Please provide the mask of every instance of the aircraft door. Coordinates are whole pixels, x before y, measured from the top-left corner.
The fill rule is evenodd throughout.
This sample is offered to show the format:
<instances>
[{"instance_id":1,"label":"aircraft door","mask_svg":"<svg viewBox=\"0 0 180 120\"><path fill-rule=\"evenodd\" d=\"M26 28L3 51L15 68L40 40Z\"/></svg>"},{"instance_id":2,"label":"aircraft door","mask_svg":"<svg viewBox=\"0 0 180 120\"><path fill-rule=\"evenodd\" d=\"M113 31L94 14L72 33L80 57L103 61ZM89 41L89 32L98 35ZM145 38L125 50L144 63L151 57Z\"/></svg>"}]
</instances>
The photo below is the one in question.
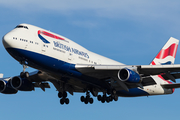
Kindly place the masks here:
<instances>
[{"instance_id":1,"label":"aircraft door","mask_svg":"<svg viewBox=\"0 0 180 120\"><path fill-rule=\"evenodd\" d=\"M43 43L42 46L42 53L45 53L46 51L46 49L47 45Z\"/></svg>"},{"instance_id":2,"label":"aircraft door","mask_svg":"<svg viewBox=\"0 0 180 120\"><path fill-rule=\"evenodd\" d=\"M28 46L29 41L24 39L19 39L24 42L25 46L25 50L26 48L27 50Z\"/></svg>"},{"instance_id":3,"label":"aircraft door","mask_svg":"<svg viewBox=\"0 0 180 120\"><path fill-rule=\"evenodd\" d=\"M73 54L71 53L69 53L68 58L68 62L72 62L73 58Z\"/></svg>"}]
</instances>

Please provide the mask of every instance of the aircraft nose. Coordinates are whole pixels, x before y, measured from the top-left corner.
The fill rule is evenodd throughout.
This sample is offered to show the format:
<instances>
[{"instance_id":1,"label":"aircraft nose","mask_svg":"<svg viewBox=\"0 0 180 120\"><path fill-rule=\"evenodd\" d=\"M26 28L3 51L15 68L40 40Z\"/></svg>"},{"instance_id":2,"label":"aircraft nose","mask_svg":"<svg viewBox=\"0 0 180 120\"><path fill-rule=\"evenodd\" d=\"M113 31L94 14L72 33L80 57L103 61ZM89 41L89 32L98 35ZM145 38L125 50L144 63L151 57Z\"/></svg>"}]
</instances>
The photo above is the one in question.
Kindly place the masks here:
<instances>
[{"instance_id":1,"label":"aircraft nose","mask_svg":"<svg viewBox=\"0 0 180 120\"><path fill-rule=\"evenodd\" d=\"M12 40L12 37L8 34L7 34L3 36L2 41L5 48L11 47L10 44Z\"/></svg>"}]
</instances>

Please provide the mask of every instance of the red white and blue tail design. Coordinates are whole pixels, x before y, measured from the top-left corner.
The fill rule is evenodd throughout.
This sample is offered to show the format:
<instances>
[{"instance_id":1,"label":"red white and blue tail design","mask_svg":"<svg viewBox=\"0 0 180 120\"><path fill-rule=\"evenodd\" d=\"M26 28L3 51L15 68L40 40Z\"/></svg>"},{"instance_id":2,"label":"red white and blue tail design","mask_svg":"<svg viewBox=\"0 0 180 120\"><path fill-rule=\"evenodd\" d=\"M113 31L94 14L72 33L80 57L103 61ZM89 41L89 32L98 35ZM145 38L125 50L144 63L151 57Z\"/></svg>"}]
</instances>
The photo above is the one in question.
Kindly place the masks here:
<instances>
[{"instance_id":1,"label":"red white and blue tail design","mask_svg":"<svg viewBox=\"0 0 180 120\"><path fill-rule=\"evenodd\" d=\"M170 64L174 64L176 54L179 42L180 41L174 38L172 36L163 47L151 63L150 65L161 65Z\"/></svg>"}]
</instances>

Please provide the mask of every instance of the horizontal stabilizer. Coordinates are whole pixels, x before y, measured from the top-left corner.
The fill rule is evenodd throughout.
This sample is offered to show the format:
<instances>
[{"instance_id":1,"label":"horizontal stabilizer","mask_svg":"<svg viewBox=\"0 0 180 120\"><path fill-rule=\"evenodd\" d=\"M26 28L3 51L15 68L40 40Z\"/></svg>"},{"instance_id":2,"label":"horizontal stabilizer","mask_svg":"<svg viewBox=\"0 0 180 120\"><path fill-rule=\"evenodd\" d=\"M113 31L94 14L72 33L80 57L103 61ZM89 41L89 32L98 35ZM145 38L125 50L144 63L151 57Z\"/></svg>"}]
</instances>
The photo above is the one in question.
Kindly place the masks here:
<instances>
[{"instance_id":1,"label":"horizontal stabilizer","mask_svg":"<svg viewBox=\"0 0 180 120\"><path fill-rule=\"evenodd\" d=\"M180 83L176 83L174 84L167 84L161 85L162 87L167 89L180 88Z\"/></svg>"}]
</instances>

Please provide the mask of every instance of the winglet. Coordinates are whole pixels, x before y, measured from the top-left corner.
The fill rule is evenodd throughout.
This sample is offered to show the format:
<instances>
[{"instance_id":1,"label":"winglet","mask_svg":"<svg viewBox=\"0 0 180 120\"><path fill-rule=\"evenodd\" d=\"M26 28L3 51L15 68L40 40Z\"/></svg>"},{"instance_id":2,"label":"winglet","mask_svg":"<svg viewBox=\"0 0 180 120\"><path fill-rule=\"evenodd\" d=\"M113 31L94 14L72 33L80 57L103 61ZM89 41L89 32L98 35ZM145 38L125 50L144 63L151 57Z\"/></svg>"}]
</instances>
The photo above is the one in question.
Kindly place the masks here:
<instances>
[{"instance_id":1,"label":"winglet","mask_svg":"<svg viewBox=\"0 0 180 120\"><path fill-rule=\"evenodd\" d=\"M161 65L170 64L174 64L175 59L178 46L179 42L180 41L174 38L172 36L163 47L151 63L150 65Z\"/></svg>"}]
</instances>

